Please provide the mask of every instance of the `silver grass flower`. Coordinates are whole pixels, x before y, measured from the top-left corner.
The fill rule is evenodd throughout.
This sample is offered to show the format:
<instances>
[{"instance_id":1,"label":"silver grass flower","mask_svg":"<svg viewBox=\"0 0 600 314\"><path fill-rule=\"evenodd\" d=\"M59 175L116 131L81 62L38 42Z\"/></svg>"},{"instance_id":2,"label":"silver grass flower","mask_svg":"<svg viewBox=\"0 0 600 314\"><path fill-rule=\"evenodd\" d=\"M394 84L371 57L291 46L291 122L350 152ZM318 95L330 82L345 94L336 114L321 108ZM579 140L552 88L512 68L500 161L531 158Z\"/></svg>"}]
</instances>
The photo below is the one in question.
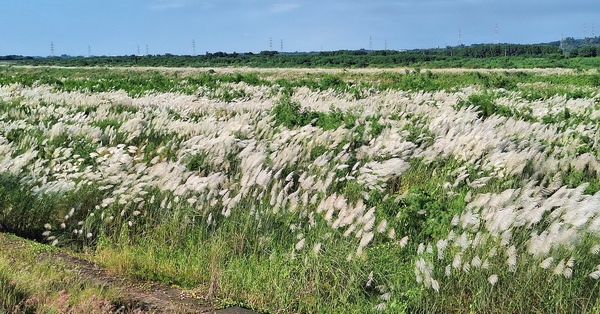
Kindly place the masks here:
<instances>
[{"instance_id":1,"label":"silver grass flower","mask_svg":"<svg viewBox=\"0 0 600 314\"><path fill-rule=\"evenodd\" d=\"M404 247L408 244L409 238L409 236L407 236L403 237L398 243L400 247Z\"/></svg>"},{"instance_id":2,"label":"silver grass flower","mask_svg":"<svg viewBox=\"0 0 600 314\"><path fill-rule=\"evenodd\" d=\"M422 255L425 250L425 244L423 243L419 243L417 251L417 255Z\"/></svg>"},{"instance_id":3,"label":"silver grass flower","mask_svg":"<svg viewBox=\"0 0 600 314\"><path fill-rule=\"evenodd\" d=\"M383 219L378 225L376 229L376 230L378 233L382 233L386 231L387 225L387 220L385 219Z\"/></svg>"},{"instance_id":4,"label":"silver grass flower","mask_svg":"<svg viewBox=\"0 0 600 314\"><path fill-rule=\"evenodd\" d=\"M471 266L469 262L465 262L463 265L462 270L465 272L469 272L470 270L470 266Z\"/></svg>"},{"instance_id":5,"label":"silver grass flower","mask_svg":"<svg viewBox=\"0 0 600 314\"><path fill-rule=\"evenodd\" d=\"M439 292L439 287L440 289L438 281L434 279L431 279L431 285L432 289L436 291L437 292Z\"/></svg>"},{"instance_id":6,"label":"silver grass flower","mask_svg":"<svg viewBox=\"0 0 600 314\"><path fill-rule=\"evenodd\" d=\"M565 268L563 272L563 276L568 279L571 278L572 274L572 268L566 267L568 268Z\"/></svg>"},{"instance_id":7,"label":"silver grass flower","mask_svg":"<svg viewBox=\"0 0 600 314\"><path fill-rule=\"evenodd\" d=\"M456 253L453 259L452 266L456 269L460 269L462 264L462 255L459 251L458 253Z\"/></svg>"},{"instance_id":8,"label":"silver grass flower","mask_svg":"<svg viewBox=\"0 0 600 314\"><path fill-rule=\"evenodd\" d=\"M500 245L502 246L506 246L509 244L512 237L512 231L511 229L507 229L502 233L501 237L501 241ZM513 246L514 248L514 245Z\"/></svg>"},{"instance_id":9,"label":"silver grass flower","mask_svg":"<svg viewBox=\"0 0 600 314\"><path fill-rule=\"evenodd\" d=\"M368 275L367 280L366 286L369 287L370 287L373 281L374 277L373 278L374 274L372 270Z\"/></svg>"},{"instance_id":10,"label":"silver grass flower","mask_svg":"<svg viewBox=\"0 0 600 314\"><path fill-rule=\"evenodd\" d=\"M490 263L489 264L489 259L486 258L483 262L481 266L482 269L489 269Z\"/></svg>"},{"instance_id":11,"label":"silver grass flower","mask_svg":"<svg viewBox=\"0 0 600 314\"><path fill-rule=\"evenodd\" d=\"M396 235L394 228L390 228L388 231L388 235L387 233L388 238L393 239L395 239Z\"/></svg>"},{"instance_id":12,"label":"silver grass flower","mask_svg":"<svg viewBox=\"0 0 600 314\"><path fill-rule=\"evenodd\" d=\"M554 259L553 257L549 257L547 258L541 262L539 266L544 269L548 269L551 266Z\"/></svg>"},{"instance_id":13,"label":"silver grass flower","mask_svg":"<svg viewBox=\"0 0 600 314\"><path fill-rule=\"evenodd\" d=\"M493 274L488 277L488 281L491 285L495 285L498 281L498 275Z\"/></svg>"},{"instance_id":14,"label":"silver grass flower","mask_svg":"<svg viewBox=\"0 0 600 314\"><path fill-rule=\"evenodd\" d=\"M320 241L319 243L315 244L315 246L313 248L313 253L316 255L320 252L322 244Z\"/></svg>"},{"instance_id":15,"label":"silver grass flower","mask_svg":"<svg viewBox=\"0 0 600 314\"><path fill-rule=\"evenodd\" d=\"M475 256L471 261L471 265L476 268L479 268L482 264L482 262L479 256Z\"/></svg>"},{"instance_id":16,"label":"silver grass flower","mask_svg":"<svg viewBox=\"0 0 600 314\"><path fill-rule=\"evenodd\" d=\"M363 247L367 245L373 238L374 237L374 233L370 232L365 232L367 233L364 233L360 241L359 246L359 247Z\"/></svg>"},{"instance_id":17,"label":"silver grass flower","mask_svg":"<svg viewBox=\"0 0 600 314\"><path fill-rule=\"evenodd\" d=\"M370 216L364 223L362 230L366 231L370 231L373 227L375 222L375 218L374 216ZM365 218L364 216L363 219Z\"/></svg>"},{"instance_id":18,"label":"silver grass flower","mask_svg":"<svg viewBox=\"0 0 600 314\"><path fill-rule=\"evenodd\" d=\"M448 241L443 239L441 239L436 242L438 260L440 260L444 259L445 254L445 250L448 244Z\"/></svg>"},{"instance_id":19,"label":"silver grass flower","mask_svg":"<svg viewBox=\"0 0 600 314\"><path fill-rule=\"evenodd\" d=\"M451 221L451 225L456 226L457 226L460 220L460 216L457 214L455 215L454 215Z\"/></svg>"},{"instance_id":20,"label":"silver grass flower","mask_svg":"<svg viewBox=\"0 0 600 314\"><path fill-rule=\"evenodd\" d=\"M300 239L297 243L296 242L295 249L296 251L300 251L304 246L305 242L305 238Z\"/></svg>"},{"instance_id":21,"label":"silver grass flower","mask_svg":"<svg viewBox=\"0 0 600 314\"><path fill-rule=\"evenodd\" d=\"M456 240L454 244L456 246L458 246L462 248L463 250L469 247L471 241L467 232L463 232Z\"/></svg>"},{"instance_id":22,"label":"silver grass flower","mask_svg":"<svg viewBox=\"0 0 600 314\"><path fill-rule=\"evenodd\" d=\"M386 303L382 302L380 303L375 306L375 310L378 311L384 311L388 308L387 307Z\"/></svg>"},{"instance_id":23,"label":"silver grass flower","mask_svg":"<svg viewBox=\"0 0 600 314\"><path fill-rule=\"evenodd\" d=\"M426 252L429 254L433 254L433 247L429 242L426 247Z\"/></svg>"},{"instance_id":24,"label":"silver grass flower","mask_svg":"<svg viewBox=\"0 0 600 314\"><path fill-rule=\"evenodd\" d=\"M381 295L380 296L379 298L382 300L387 301L391 299L391 293L387 292Z\"/></svg>"},{"instance_id":25,"label":"silver grass flower","mask_svg":"<svg viewBox=\"0 0 600 314\"><path fill-rule=\"evenodd\" d=\"M553 274L558 276L563 275L563 274L565 267L565 263L564 259L560 259L562 260L558 263L553 272Z\"/></svg>"}]
</instances>

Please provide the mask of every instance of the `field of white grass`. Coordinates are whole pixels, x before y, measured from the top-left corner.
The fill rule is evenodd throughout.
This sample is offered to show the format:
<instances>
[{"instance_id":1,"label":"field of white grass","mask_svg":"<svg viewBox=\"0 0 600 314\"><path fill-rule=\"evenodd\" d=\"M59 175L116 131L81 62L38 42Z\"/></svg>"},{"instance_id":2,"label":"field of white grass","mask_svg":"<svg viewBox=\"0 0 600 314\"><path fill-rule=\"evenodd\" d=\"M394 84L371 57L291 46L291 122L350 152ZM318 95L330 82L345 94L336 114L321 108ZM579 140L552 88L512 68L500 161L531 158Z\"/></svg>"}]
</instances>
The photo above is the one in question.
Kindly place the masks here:
<instances>
[{"instance_id":1,"label":"field of white grass","mask_svg":"<svg viewBox=\"0 0 600 314\"><path fill-rule=\"evenodd\" d=\"M285 88L281 80L325 80L317 70L217 69L215 75L230 76L251 73L266 81L260 84L222 81L214 86L195 86L192 92L150 90L136 95L122 87L100 92L88 87L65 89L66 79L74 74L57 71L55 82L5 83L0 88L0 221L15 232L59 246L93 251L100 261L115 271L189 287L205 287L206 294L271 312L403 312L599 312L600 246L600 211L599 148L600 96L596 71L534 70L524 72L448 71L417 73L398 69L398 75L428 77L427 85L448 75L481 75L484 82L502 75L517 81L510 88L476 83L437 89L377 89L385 70L336 70L326 74L361 87L359 91L341 88L313 88L308 83ZM574 84L530 81L545 76L588 79L592 83ZM176 83L189 89L189 78L207 70L189 70L175 74ZM77 81L91 80L85 69L79 69ZM26 69L5 68L3 76ZM132 70L106 69L115 73ZM520 82L519 75L533 79ZM358 85L363 79L372 85Z\"/></svg>"}]
</instances>

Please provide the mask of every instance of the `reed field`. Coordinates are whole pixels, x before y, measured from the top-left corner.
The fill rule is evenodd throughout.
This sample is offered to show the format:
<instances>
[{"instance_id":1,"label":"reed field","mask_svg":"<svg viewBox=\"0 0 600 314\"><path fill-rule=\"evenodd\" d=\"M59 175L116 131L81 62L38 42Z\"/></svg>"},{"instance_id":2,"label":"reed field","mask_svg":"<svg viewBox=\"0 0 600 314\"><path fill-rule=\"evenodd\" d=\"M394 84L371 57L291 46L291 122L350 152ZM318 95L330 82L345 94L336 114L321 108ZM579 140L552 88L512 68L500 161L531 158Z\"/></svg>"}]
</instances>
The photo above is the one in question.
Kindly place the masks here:
<instances>
[{"instance_id":1,"label":"reed field","mask_svg":"<svg viewBox=\"0 0 600 314\"><path fill-rule=\"evenodd\" d=\"M477 312L600 312L600 75L597 70L543 69L515 70L423 70L419 69L353 70L82 68L24 67L0 66L0 222L14 234L77 252L84 252L113 272L198 290L208 297L270 313ZM0 310L15 309L32 294L13 285L6 298L0 297ZM11 282L12 273L0 263L0 282Z\"/></svg>"}]
</instances>

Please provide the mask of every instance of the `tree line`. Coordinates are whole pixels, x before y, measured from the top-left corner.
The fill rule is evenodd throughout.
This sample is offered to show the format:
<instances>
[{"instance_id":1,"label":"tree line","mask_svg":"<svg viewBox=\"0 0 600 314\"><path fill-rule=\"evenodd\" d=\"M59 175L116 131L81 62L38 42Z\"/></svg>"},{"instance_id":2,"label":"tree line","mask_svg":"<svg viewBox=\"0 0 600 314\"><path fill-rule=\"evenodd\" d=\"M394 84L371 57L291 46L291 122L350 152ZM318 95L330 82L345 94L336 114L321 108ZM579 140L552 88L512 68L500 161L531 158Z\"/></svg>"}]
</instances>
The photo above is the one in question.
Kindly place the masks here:
<instances>
[{"instance_id":1,"label":"tree line","mask_svg":"<svg viewBox=\"0 0 600 314\"><path fill-rule=\"evenodd\" d=\"M153 66L186 67L236 66L265 67L315 67L348 68L373 67L397 67L429 65L433 67L481 66L486 67L516 67L529 64L528 59L539 58L546 60L559 60L574 57L594 57L598 55L598 47L586 47L572 50L569 55L565 55L560 47L548 45L485 44L481 45L448 47L444 48L397 51L393 50L347 50L301 53L282 53L275 51L263 51L259 53L249 52L245 53L209 52L199 56L163 54L165 55L77 57L30 58L12 59L22 64L35 65L88 66Z\"/></svg>"}]
</instances>

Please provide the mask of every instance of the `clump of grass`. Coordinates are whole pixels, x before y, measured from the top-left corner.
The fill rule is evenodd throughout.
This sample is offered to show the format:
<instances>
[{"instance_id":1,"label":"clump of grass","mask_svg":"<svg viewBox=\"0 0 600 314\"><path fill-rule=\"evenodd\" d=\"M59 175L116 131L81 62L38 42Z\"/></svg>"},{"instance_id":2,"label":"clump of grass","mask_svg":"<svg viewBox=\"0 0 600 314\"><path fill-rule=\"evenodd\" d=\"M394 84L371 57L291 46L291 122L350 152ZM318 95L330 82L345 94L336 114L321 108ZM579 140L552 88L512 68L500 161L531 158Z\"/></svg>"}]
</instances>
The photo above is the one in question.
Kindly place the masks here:
<instances>
[{"instance_id":1,"label":"clump of grass","mask_svg":"<svg viewBox=\"0 0 600 314\"><path fill-rule=\"evenodd\" d=\"M54 249L43 245L20 241L24 247L4 249L0 250L0 311L11 313L45 313L49 312L66 313L77 312L112 313L118 309L120 302L118 294L114 291L101 285L93 284L81 278L73 271L68 269L66 265L58 261L44 259L41 252ZM6 234L1 237L11 237ZM9 246L15 244L7 242Z\"/></svg>"}]
</instances>

